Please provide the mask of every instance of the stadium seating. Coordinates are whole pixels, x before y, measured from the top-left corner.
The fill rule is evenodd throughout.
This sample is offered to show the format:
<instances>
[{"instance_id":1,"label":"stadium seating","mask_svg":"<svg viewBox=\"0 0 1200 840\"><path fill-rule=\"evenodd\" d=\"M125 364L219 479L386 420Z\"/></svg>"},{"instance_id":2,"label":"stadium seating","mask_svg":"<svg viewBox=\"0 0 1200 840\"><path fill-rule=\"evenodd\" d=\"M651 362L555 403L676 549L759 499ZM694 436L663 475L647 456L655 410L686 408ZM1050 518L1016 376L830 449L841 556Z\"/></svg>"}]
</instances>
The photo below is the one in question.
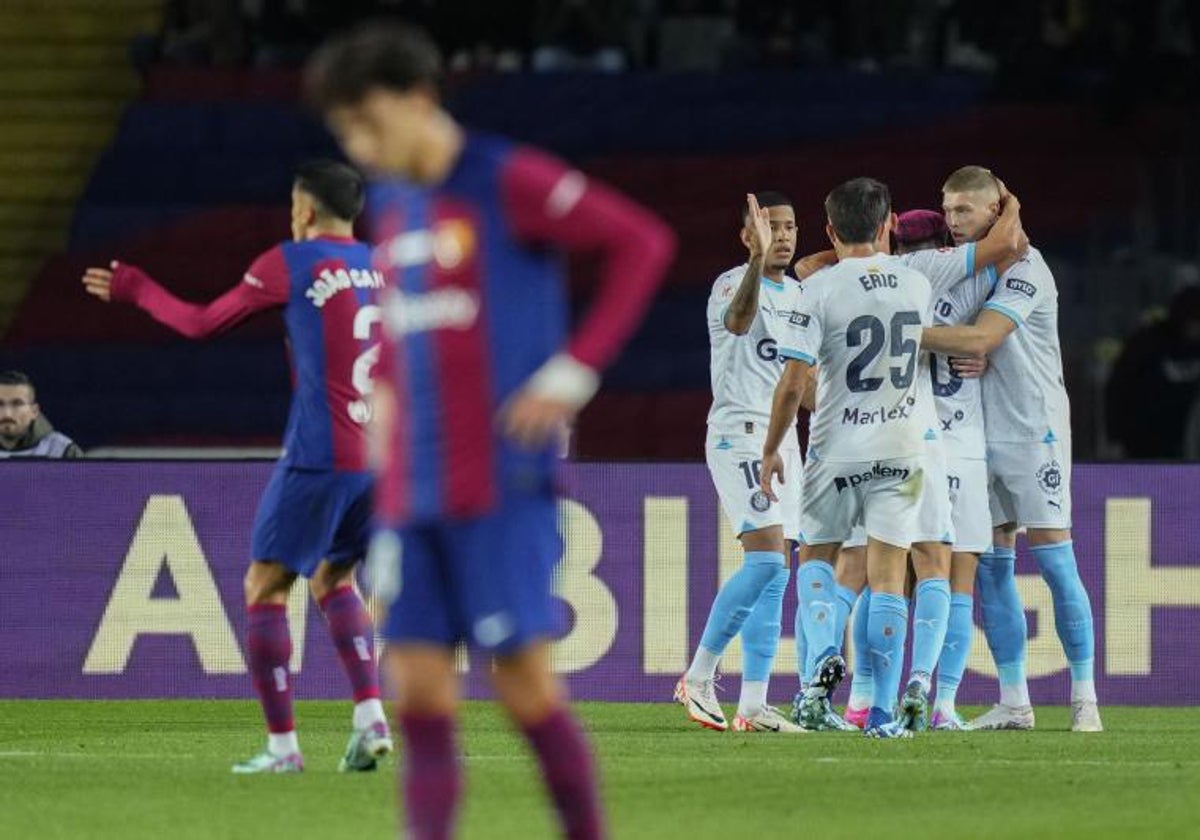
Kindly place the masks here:
<instances>
[{"instance_id":1,"label":"stadium seating","mask_svg":"<svg viewBox=\"0 0 1200 840\"><path fill-rule=\"evenodd\" d=\"M75 0L48 3L41 0L7 0L0 8L0 97L4 102L4 118L0 123L0 177L5 189L0 201L0 332L11 318L44 258L60 250L65 242L70 209L78 197L96 155L111 139L114 124L124 103L136 93L136 80L127 58L129 41L135 34L156 30L161 13L160 0L107 0L102 5Z\"/></svg>"},{"instance_id":2,"label":"stadium seating","mask_svg":"<svg viewBox=\"0 0 1200 840\"><path fill-rule=\"evenodd\" d=\"M712 277L743 258L735 233L738 203L747 188L782 188L797 198L802 252L825 245L819 198L839 179L869 172L888 179L898 207L935 206L947 161L985 161L1009 178L1025 200L1027 225L1041 243L1079 251L1109 221L1129 218L1143 191L1145 177L1133 168L1112 163L1133 142L1180 150L1171 115L1148 114L1119 131L1108 131L1083 109L979 104L980 83L966 78L907 79L797 72L757 88L739 77L629 75L582 80L568 76L483 76L451 84L451 106L467 123L548 146L656 209L678 231L682 248L665 290L627 355L606 375L607 395L582 418L576 449L580 457L699 457L708 384L704 304ZM264 319L204 348L190 347L140 313L118 307L102 311L77 288L81 268L116 257L141 264L189 300L211 299L235 281L254 256L286 235L286 199L294 164L308 156L337 154L329 135L298 102L296 75L272 71L159 68L151 73L142 96L125 111L111 143L99 157L71 221L69 251L46 265L4 339L3 353L30 363L56 399L55 415L90 445L190 432L225 435L229 443L277 434L287 394L278 320ZM104 388L124 394L145 412L114 412L92 428L90 417ZM575 265L579 303L586 301L592 274L585 260ZM139 348L153 348L158 363L128 374ZM54 365L36 365L34 347L58 344ZM1085 156L1076 152L1081 131L1097 136ZM1089 292L1066 283L1063 298L1084 300ZM261 395L263 406L242 405L243 395ZM213 390L197 398L198 382Z\"/></svg>"}]
</instances>

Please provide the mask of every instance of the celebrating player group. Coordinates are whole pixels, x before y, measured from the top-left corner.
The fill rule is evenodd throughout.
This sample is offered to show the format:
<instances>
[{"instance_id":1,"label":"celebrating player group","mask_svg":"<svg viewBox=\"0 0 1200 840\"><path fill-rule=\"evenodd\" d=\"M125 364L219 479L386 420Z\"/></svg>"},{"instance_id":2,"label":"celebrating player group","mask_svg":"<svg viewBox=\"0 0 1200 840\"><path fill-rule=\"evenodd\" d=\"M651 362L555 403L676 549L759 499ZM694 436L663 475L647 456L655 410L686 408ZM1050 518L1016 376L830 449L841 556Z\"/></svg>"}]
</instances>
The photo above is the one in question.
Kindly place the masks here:
<instances>
[{"instance_id":1,"label":"celebrating player group","mask_svg":"<svg viewBox=\"0 0 1200 840\"><path fill-rule=\"evenodd\" d=\"M743 566L719 589L698 648L674 695L692 720L713 730L730 728L714 691L717 666L729 642L741 632L745 665L735 731L796 733L859 729L876 738L910 737L917 730L1032 729L1035 721L1025 677L1027 623L1014 576L1016 534L1023 529L1052 596L1057 630L1071 670L1072 730L1102 731L1093 678L1094 634L1090 601L1079 576L1071 540L1070 423L1057 330L1057 290L1050 270L1023 230L1018 199L986 168L966 165L942 184L942 213L918 209L896 216L886 184L856 177L834 188L825 199L826 233L834 248L795 262L796 280L785 274L797 246L796 215L790 200L776 191L746 195L740 234L749 260L718 277L708 304L713 399L705 455L723 509L746 552ZM968 659L977 585L986 639L999 673L1000 702L969 724L955 710L955 696ZM794 551L798 552L796 638L800 689L787 716L767 703L768 681L780 636L782 603ZM847 670L842 645L852 610L855 657L850 702L843 717L829 702ZM799 407L810 410L809 444L802 460L795 426ZM913 626L909 674L903 676L911 597Z\"/></svg>"}]
</instances>

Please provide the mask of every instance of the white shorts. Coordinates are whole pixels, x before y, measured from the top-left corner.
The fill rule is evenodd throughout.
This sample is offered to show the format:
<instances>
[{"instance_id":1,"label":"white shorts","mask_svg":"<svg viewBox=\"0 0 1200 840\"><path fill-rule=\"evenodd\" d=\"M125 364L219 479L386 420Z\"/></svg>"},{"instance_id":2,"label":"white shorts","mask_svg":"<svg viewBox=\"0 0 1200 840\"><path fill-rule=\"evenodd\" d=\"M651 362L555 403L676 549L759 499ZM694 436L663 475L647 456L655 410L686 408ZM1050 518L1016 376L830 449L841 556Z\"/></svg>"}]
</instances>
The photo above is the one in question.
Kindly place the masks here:
<instances>
[{"instance_id":1,"label":"white shorts","mask_svg":"<svg viewBox=\"0 0 1200 840\"><path fill-rule=\"evenodd\" d=\"M946 459L955 539L953 549L958 552L983 554L990 549L992 541L992 520L989 506L987 462L982 459L957 458L951 455Z\"/></svg>"},{"instance_id":2,"label":"white shorts","mask_svg":"<svg viewBox=\"0 0 1200 840\"><path fill-rule=\"evenodd\" d=\"M842 548L858 548L865 547L868 542L866 527L860 522L854 526L848 539L843 542Z\"/></svg>"},{"instance_id":3,"label":"white shorts","mask_svg":"<svg viewBox=\"0 0 1200 840\"><path fill-rule=\"evenodd\" d=\"M925 477L917 521L917 528L912 542L937 542L951 544L955 539L945 451L941 441L927 442L927 452L923 462Z\"/></svg>"},{"instance_id":4,"label":"white shorts","mask_svg":"<svg viewBox=\"0 0 1200 840\"><path fill-rule=\"evenodd\" d=\"M804 468L798 444L781 446L785 480L782 484L775 482L774 490L779 502L773 504L760 489L761 465L765 430L748 433L720 433L710 429L706 441L706 461L724 512L736 535L777 525L782 526L784 540L799 540L799 511Z\"/></svg>"},{"instance_id":5,"label":"white shorts","mask_svg":"<svg viewBox=\"0 0 1200 840\"><path fill-rule=\"evenodd\" d=\"M1071 462L1071 442L1068 438L1047 443L997 443L988 445L989 499L992 523L996 526L1014 522L1025 528L1069 529L1071 525L1071 501L1070 484Z\"/></svg>"},{"instance_id":6,"label":"white shorts","mask_svg":"<svg viewBox=\"0 0 1200 840\"><path fill-rule=\"evenodd\" d=\"M869 536L895 546L908 547L916 534L924 475L922 457L850 462L831 462L810 458L805 470L801 510L801 539L808 544L846 543L855 525L862 521Z\"/></svg>"}]
</instances>

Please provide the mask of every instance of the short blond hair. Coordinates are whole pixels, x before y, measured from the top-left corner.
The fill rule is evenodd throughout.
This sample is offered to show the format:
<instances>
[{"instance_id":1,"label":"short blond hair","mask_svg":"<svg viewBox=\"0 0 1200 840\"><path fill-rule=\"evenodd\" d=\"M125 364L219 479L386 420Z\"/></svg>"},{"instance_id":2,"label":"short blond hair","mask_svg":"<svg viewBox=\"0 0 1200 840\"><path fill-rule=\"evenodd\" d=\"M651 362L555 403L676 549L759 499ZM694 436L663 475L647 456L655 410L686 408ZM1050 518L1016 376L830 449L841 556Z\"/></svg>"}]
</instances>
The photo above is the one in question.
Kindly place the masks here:
<instances>
[{"instance_id":1,"label":"short blond hair","mask_svg":"<svg viewBox=\"0 0 1200 840\"><path fill-rule=\"evenodd\" d=\"M943 193L949 193L983 191L995 192L999 196L999 183L995 175L985 167L974 165L968 165L957 169L948 176L942 187Z\"/></svg>"}]
</instances>

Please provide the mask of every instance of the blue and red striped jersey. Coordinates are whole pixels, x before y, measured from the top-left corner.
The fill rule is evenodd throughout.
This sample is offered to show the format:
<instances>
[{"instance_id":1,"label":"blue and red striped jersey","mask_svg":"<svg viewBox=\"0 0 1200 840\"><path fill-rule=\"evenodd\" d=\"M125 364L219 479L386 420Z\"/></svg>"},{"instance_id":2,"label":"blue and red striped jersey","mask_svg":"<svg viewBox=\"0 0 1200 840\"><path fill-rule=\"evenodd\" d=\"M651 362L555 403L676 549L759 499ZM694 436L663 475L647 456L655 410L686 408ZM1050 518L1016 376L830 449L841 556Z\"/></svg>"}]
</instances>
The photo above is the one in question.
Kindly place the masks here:
<instances>
[{"instance_id":1,"label":"blue and red striped jersey","mask_svg":"<svg viewBox=\"0 0 1200 840\"><path fill-rule=\"evenodd\" d=\"M379 181L369 188L366 210L377 268L385 272L383 349L378 372L395 393L392 427L383 448L376 499L381 520L393 525L475 515L490 511L507 493L551 491L555 458L552 450L526 451L497 432L496 416L505 402L554 353L565 352L597 370L612 359L640 319L673 252L673 237L658 219L634 203L546 155L499 138L468 134L458 159L442 183L429 187L401 181ZM568 336L568 304L563 251L597 251L603 259L604 284L575 335Z\"/></svg>"},{"instance_id":2,"label":"blue and red striped jersey","mask_svg":"<svg viewBox=\"0 0 1200 840\"><path fill-rule=\"evenodd\" d=\"M298 467L358 471L367 469L365 427L370 415L368 401L371 384L371 369L378 359L380 309L375 299L384 282L383 274L373 268L370 247L351 239L323 237L305 242L284 243L272 252L282 258L289 284L289 298L283 313L288 335L294 391L284 438L283 462ZM256 263L246 275L259 277Z\"/></svg>"},{"instance_id":3,"label":"blue and red striped jersey","mask_svg":"<svg viewBox=\"0 0 1200 840\"><path fill-rule=\"evenodd\" d=\"M371 369L379 355L380 310L374 299L384 282L383 274L372 267L370 247L351 238L324 236L305 241L281 243L257 257L243 277L242 282L209 304L197 305L176 298L138 268L119 263L113 272L113 299L131 301L168 326L190 338L205 338L223 332L262 310L282 308L287 331L294 392L284 437L282 463L301 468L358 471L367 469L365 427L370 411L366 400L372 384Z\"/></svg>"}]
</instances>

